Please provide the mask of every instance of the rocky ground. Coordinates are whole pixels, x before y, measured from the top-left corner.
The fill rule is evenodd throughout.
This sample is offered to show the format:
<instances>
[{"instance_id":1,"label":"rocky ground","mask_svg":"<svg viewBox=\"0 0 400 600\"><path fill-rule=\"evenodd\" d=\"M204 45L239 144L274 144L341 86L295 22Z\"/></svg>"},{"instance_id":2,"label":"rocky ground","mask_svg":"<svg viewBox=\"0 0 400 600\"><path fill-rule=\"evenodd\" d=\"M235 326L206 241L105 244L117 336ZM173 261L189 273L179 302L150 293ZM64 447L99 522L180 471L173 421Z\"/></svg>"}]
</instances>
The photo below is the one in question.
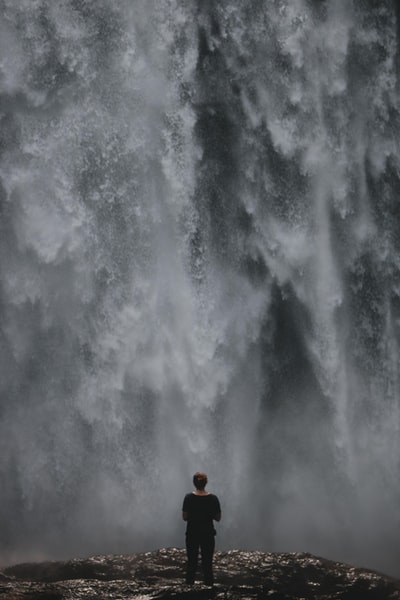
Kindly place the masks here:
<instances>
[{"instance_id":1,"label":"rocky ground","mask_svg":"<svg viewBox=\"0 0 400 600\"><path fill-rule=\"evenodd\" d=\"M288 554L237 551L217 552L215 558L215 584L213 588L204 587L200 582L194 586L185 585L183 576L185 561L185 550L172 548L150 552L127 555L107 555L61 562L50 562L22 564L6 568L0 573L0 600L40 600L119 599L156 600L190 598L201 600L211 598L226 600L246 599L285 600L400 600L400 581L377 573L326 560L307 554L292 553Z\"/></svg>"}]
</instances>

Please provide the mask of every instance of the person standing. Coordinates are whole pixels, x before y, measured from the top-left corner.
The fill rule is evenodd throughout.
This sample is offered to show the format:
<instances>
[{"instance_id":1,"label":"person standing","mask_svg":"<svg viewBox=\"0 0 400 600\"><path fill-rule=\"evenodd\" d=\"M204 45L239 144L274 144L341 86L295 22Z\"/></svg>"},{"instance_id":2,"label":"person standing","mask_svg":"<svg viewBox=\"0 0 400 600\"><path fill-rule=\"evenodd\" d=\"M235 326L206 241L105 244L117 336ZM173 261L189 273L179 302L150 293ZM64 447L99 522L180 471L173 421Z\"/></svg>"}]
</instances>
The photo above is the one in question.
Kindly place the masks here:
<instances>
[{"instance_id":1,"label":"person standing","mask_svg":"<svg viewBox=\"0 0 400 600\"><path fill-rule=\"evenodd\" d=\"M187 522L186 535L187 564L186 577L186 583L193 584L195 580L199 550L201 551L201 555L204 583L211 586L213 585L213 576L212 563L215 545L215 537L216 533L213 521L220 521L221 517L221 509L219 500L217 496L204 490L208 480L206 474L201 472L196 472L193 478L193 482L195 489L192 493L186 494L183 502L182 513L183 520Z\"/></svg>"}]
</instances>

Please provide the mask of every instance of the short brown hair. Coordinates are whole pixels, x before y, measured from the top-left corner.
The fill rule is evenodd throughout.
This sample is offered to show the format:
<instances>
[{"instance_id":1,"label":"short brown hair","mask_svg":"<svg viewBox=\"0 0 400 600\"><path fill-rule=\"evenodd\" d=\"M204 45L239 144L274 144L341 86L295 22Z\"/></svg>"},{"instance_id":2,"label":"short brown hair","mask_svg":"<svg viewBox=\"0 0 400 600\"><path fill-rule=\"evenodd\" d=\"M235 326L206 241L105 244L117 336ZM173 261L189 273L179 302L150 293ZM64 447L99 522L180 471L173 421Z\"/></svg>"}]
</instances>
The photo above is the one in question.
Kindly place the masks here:
<instances>
[{"instance_id":1,"label":"short brown hair","mask_svg":"<svg viewBox=\"0 0 400 600\"><path fill-rule=\"evenodd\" d=\"M193 477L193 482L195 487L200 490L204 489L208 481L207 476L205 473L201 472L196 472Z\"/></svg>"}]
</instances>

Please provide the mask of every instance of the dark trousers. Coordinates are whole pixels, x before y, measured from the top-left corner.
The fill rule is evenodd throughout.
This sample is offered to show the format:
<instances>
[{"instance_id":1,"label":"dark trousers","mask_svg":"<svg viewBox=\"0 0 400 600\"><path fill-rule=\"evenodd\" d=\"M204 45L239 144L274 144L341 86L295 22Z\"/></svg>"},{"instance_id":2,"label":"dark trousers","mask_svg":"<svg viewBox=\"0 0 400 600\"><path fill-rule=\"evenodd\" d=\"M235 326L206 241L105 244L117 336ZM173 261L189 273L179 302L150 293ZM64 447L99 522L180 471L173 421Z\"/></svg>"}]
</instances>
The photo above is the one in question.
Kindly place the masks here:
<instances>
[{"instance_id":1,"label":"dark trousers","mask_svg":"<svg viewBox=\"0 0 400 600\"><path fill-rule=\"evenodd\" d=\"M198 560L199 550L201 551L201 557L204 583L207 585L213 585L213 578L212 563L215 544L214 533L203 533L191 532L186 534L187 563L186 580L187 584L194 584Z\"/></svg>"}]
</instances>

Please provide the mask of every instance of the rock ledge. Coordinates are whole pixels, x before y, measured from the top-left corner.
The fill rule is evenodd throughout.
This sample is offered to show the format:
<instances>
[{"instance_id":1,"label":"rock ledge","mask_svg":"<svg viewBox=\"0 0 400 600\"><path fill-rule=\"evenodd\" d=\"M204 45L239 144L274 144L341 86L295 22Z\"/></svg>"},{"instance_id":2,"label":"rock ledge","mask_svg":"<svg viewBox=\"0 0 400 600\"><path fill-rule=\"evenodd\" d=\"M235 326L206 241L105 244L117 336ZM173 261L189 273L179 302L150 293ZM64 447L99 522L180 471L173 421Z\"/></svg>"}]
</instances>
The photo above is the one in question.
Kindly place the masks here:
<instances>
[{"instance_id":1,"label":"rock ledge","mask_svg":"<svg viewBox=\"0 0 400 600\"><path fill-rule=\"evenodd\" d=\"M156 600L184 598L234 600L238 599L291 600L400 600L400 581L378 573L327 560L303 553L276 553L248 552L236 550L216 553L214 563L216 583L212 589L202 585L188 586L184 584L185 550L170 548L151 552L123 555L106 555L60 562L25 563L6 568L0 574L0 600L40 600L119 599Z\"/></svg>"}]
</instances>

